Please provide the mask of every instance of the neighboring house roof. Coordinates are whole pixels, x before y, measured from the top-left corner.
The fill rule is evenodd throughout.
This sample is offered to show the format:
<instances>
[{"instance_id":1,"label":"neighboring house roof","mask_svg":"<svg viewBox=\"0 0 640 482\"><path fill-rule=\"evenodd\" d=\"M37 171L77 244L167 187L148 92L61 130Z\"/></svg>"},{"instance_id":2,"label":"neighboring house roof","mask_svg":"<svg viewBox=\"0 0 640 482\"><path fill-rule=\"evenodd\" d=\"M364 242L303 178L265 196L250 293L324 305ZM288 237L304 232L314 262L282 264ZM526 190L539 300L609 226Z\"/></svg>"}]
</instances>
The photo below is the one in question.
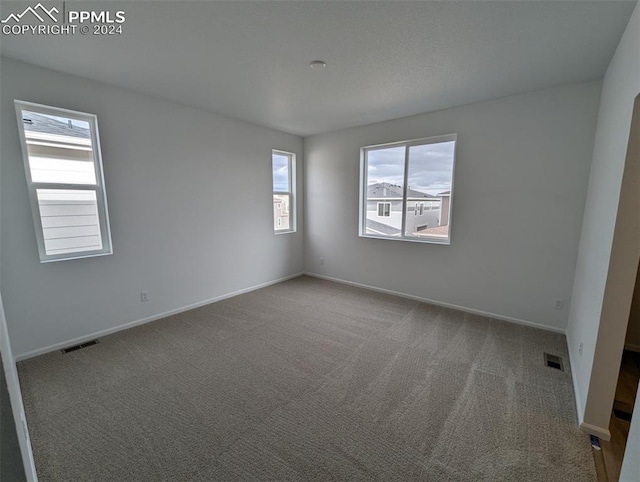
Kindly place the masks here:
<instances>
[{"instance_id":1,"label":"neighboring house roof","mask_svg":"<svg viewBox=\"0 0 640 482\"><path fill-rule=\"evenodd\" d=\"M450 195L451 193L451 191L446 191L439 193L438 196Z\"/></svg>"},{"instance_id":2,"label":"neighboring house roof","mask_svg":"<svg viewBox=\"0 0 640 482\"><path fill-rule=\"evenodd\" d=\"M391 235L389 236L399 235L401 230L388 225L374 221L370 219L366 219L366 226L367 230L370 230L380 234Z\"/></svg>"},{"instance_id":3,"label":"neighboring house roof","mask_svg":"<svg viewBox=\"0 0 640 482\"><path fill-rule=\"evenodd\" d=\"M79 138L90 139L90 130L75 124L71 126L67 123L60 121L48 116L28 111L23 111L23 120L26 131L38 132Z\"/></svg>"},{"instance_id":4,"label":"neighboring house roof","mask_svg":"<svg viewBox=\"0 0 640 482\"><path fill-rule=\"evenodd\" d=\"M396 185L389 183L378 183L367 186L367 198L378 198L382 199L393 198L403 198L403 190L402 186ZM413 199L417 198L422 199L439 199L436 197L407 187L407 198Z\"/></svg>"}]
</instances>

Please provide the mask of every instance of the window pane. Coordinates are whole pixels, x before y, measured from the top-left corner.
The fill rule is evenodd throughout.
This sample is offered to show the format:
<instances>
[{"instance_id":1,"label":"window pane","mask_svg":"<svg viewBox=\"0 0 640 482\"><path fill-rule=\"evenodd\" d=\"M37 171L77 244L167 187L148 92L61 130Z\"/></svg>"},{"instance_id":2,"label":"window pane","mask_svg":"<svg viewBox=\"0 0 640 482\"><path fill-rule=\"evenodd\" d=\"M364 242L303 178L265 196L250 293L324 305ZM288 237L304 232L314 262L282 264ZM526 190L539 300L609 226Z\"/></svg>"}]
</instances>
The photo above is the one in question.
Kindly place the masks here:
<instances>
[{"instance_id":1,"label":"window pane","mask_svg":"<svg viewBox=\"0 0 640 482\"><path fill-rule=\"evenodd\" d=\"M405 146L396 147L370 150L366 151L367 185L366 212L366 234L381 236L400 236L402 227L402 216L404 176Z\"/></svg>"},{"instance_id":2,"label":"window pane","mask_svg":"<svg viewBox=\"0 0 640 482\"><path fill-rule=\"evenodd\" d=\"M272 158L273 182L273 191L286 192L290 192L289 179L289 156L277 153L273 153Z\"/></svg>"},{"instance_id":3,"label":"window pane","mask_svg":"<svg viewBox=\"0 0 640 482\"><path fill-rule=\"evenodd\" d=\"M101 250L103 246L101 237L96 192L91 190L36 189L38 204L43 229L45 252L49 255Z\"/></svg>"},{"instance_id":4,"label":"window pane","mask_svg":"<svg viewBox=\"0 0 640 482\"><path fill-rule=\"evenodd\" d=\"M273 194L274 231L283 231L290 230L290 195L286 194Z\"/></svg>"},{"instance_id":5,"label":"window pane","mask_svg":"<svg viewBox=\"0 0 640 482\"><path fill-rule=\"evenodd\" d=\"M96 185L96 179L90 128L88 122L62 117L26 111L22 111L23 123L28 152L29 166L33 182L48 183L83 184Z\"/></svg>"},{"instance_id":6,"label":"window pane","mask_svg":"<svg viewBox=\"0 0 640 482\"><path fill-rule=\"evenodd\" d=\"M416 237L424 237L447 238L449 233L449 210L453 171L455 141L443 142L409 147L407 203L407 213L405 231L405 236Z\"/></svg>"}]
</instances>

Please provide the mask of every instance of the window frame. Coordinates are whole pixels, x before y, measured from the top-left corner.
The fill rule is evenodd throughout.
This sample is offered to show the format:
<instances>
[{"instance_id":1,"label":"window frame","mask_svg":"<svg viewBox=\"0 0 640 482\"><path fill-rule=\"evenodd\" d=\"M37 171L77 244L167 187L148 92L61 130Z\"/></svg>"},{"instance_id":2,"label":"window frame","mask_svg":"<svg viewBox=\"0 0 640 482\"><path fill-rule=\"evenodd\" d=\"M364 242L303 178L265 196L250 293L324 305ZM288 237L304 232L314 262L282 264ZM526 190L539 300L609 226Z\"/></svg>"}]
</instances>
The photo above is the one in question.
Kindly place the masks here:
<instances>
[{"instance_id":1,"label":"window frame","mask_svg":"<svg viewBox=\"0 0 640 482\"><path fill-rule=\"evenodd\" d=\"M276 229L276 225L273 225L273 229L274 235L288 234L297 232L297 226L296 191L296 154L292 152L276 149L272 149L271 161L272 193L272 199L271 203L273 207L273 196L278 195L289 195L289 229ZM276 191L273 187L273 155L280 155L288 158L288 181L289 191Z\"/></svg>"},{"instance_id":2,"label":"window frame","mask_svg":"<svg viewBox=\"0 0 640 482\"><path fill-rule=\"evenodd\" d=\"M452 227L451 222L452 218L456 162L457 158L458 140L457 133L443 135L364 146L360 150L360 171L359 204L358 237L430 244L451 245ZM454 141L451 186L449 195L448 226L448 234L447 238L433 237L419 237L409 236L405 234L408 206L407 196L409 165L409 147L442 143ZM368 179L368 151L386 149L394 147L405 147L404 172L402 207L402 222L400 236L386 236L366 233Z\"/></svg>"},{"instance_id":3,"label":"window frame","mask_svg":"<svg viewBox=\"0 0 640 482\"><path fill-rule=\"evenodd\" d=\"M40 263L45 263L102 256L113 254L113 249L109 219L98 125L97 116L98 115L19 100L15 99L14 102L28 191L40 259ZM90 127L92 152L95 172L96 184L77 184L42 182L34 182L32 178L27 141L23 120L23 111L30 111L47 115L63 117L88 123ZM102 245L101 249L58 254L46 254L44 233L37 194L38 189L68 190L79 191L94 191L96 195L97 215L99 223Z\"/></svg>"}]
</instances>

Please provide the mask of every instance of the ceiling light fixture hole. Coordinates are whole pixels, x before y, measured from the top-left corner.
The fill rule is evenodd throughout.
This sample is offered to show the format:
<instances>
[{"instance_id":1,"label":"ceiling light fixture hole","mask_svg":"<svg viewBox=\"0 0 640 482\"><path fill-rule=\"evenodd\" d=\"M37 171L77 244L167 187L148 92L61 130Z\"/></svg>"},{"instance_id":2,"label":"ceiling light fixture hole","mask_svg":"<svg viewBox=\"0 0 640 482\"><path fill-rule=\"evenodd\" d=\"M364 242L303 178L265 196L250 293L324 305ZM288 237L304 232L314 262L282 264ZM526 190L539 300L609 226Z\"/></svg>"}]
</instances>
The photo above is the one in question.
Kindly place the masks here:
<instances>
[{"instance_id":1,"label":"ceiling light fixture hole","mask_svg":"<svg viewBox=\"0 0 640 482\"><path fill-rule=\"evenodd\" d=\"M310 67L315 70L321 70L325 68L326 67L326 63L323 61L319 60L315 60L310 62Z\"/></svg>"}]
</instances>

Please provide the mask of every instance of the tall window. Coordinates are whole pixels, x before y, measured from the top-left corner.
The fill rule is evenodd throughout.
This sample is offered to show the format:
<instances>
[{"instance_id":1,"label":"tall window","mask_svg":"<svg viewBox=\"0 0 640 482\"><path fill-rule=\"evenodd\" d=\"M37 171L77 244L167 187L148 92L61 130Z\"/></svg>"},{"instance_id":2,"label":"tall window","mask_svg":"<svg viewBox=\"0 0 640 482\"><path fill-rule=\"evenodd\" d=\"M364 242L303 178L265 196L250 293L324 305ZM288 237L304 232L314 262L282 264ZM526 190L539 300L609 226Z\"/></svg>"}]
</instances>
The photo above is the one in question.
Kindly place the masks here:
<instances>
[{"instance_id":1,"label":"tall window","mask_svg":"<svg viewBox=\"0 0 640 482\"><path fill-rule=\"evenodd\" d=\"M295 217L295 155L287 152L273 150L272 155L273 206L273 213L274 233L280 233L295 232L296 228Z\"/></svg>"},{"instance_id":2,"label":"tall window","mask_svg":"<svg viewBox=\"0 0 640 482\"><path fill-rule=\"evenodd\" d=\"M360 236L446 244L450 244L451 203L453 188L456 134L368 147L362 148L360 211Z\"/></svg>"},{"instance_id":3,"label":"tall window","mask_svg":"<svg viewBox=\"0 0 640 482\"><path fill-rule=\"evenodd\" d=\"M41 263L45 262L111 254L112 250L96 115L88 114L15 100L15 104L26 175Z\"/></svg>"}]
</instances>

